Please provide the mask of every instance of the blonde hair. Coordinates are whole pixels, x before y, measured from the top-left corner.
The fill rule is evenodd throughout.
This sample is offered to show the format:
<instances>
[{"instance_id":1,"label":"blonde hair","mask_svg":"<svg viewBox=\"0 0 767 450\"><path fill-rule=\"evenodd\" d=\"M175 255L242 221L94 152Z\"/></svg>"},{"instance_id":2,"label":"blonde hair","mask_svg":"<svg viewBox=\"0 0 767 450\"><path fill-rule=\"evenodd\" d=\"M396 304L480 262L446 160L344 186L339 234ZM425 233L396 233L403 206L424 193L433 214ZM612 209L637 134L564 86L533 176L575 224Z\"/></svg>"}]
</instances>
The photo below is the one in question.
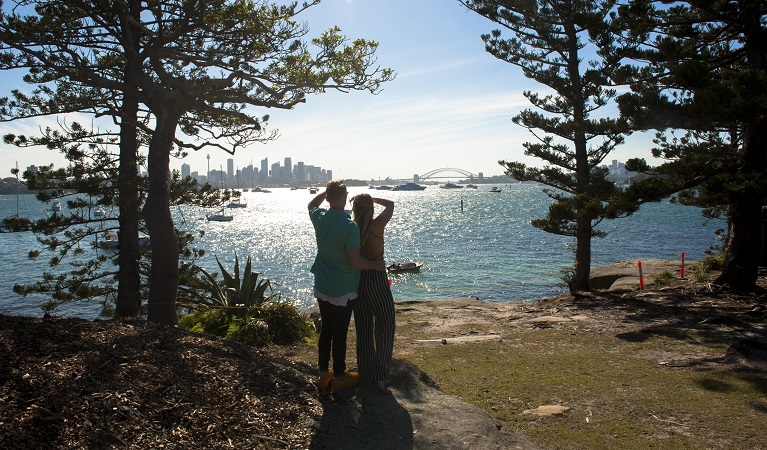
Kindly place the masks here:
<instances>
[{"instance_id":1,"label":"blonde hair","mask_svg":"<svg viewBox=\"0 0 767 450\"><path fill-rule=\"evenodd\" d=\"M361 193L352 198L352 207L353 219L360 229L360 240L363 244L369 233L369 228L374 212L374 203L372 198L369 194Z\"/></svg>"}]
</instances>

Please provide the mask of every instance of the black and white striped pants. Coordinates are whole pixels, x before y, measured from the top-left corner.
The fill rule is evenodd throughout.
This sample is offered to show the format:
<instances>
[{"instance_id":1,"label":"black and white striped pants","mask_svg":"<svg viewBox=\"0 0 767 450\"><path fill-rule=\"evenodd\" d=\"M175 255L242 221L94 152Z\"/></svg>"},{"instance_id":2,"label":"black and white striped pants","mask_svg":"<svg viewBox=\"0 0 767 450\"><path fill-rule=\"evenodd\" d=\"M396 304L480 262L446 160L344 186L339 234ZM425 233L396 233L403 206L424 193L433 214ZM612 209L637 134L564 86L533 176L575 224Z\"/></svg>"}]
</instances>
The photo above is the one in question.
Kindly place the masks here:
<instances>
[{"instance_id":1,"label":"black and white striped pants","mask_svg":"<svg viewBox=\"0 0 767 450\"><path fill-rule=\"evenodd\" d=\"M361 272L361 278L358 290L358 297L354 304L354 316L356 331L356 340L358 365L361 376L373 381L384 381L389 373L393 351L395 331L395 315L394 302L388 282L386 271L368 270Z\"/></svg>"}]
</instances>

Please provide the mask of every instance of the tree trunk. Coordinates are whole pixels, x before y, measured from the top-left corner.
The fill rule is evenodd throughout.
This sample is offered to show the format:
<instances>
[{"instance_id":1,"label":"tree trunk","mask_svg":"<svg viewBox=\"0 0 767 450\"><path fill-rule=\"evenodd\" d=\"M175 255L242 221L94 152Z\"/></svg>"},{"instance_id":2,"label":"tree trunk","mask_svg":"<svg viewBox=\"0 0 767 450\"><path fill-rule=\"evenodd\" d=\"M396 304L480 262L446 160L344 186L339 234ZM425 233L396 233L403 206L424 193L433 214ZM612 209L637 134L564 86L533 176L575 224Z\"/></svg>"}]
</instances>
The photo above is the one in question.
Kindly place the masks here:
<instances>
[{"instance_id":1,"label":"tree trunk","mask_svg":"<svg viewBox=\"0 0 767 450\"><path fill-rule=\"evenodd\" d=\"M172 107L177 100L171 95L161 100L165 107L155 112L157 123L149 147L148 159L149 181L149 191L144 207L143 214L150 237L152 254L148 306L148 320L155 323L175 325L177 321L175 301L179 282L179 249L174 230L174 225L170 211L169 197L170 193L170 153L180 115L179 110Z\"/></svg>"},{"instance_id":2,"label":"tree trunk","mask_svg":"<svg viewBox=\"0 0 767 450\"><path fill-rule=\"evenodd\" d=\"M730 242L726 250L724 265L721 275L715 280L716 284L729 286L731 289L748 291L754 289L757 278L761 231L761 206L751 204L747 201L742 201L730 206L732 225Z\"/></svg>"},{"instance_id":3,"label":"tree trunk","mask_svg":"<svg viewBox=\"0 0 767 450\"><path fill-rule=\"evenodd\" d=\"M763 206L762 209L761 237L760 256L759 267L767 267L767 206Z\"/></svg>"},{"instance_id":4,"label":"tree trunk","mask_svg":"<svg viewBox=\"0 0 767 450\"><path fill-rule=\"evenodd\" d=\"M570 292L585 291L590 290L590 273L591 251L591 222L589 218L578 219L576 242L576 262L574 274L570 287Z\"/></svg>"},{"instance_id":5,"label":"tree trunk","mask_svg":"<svg viewBox=\"0 0 767 450\"><path fill-rule=\"evenodd\" d=\"M763 148L767 143L767 119L757 119L747 126L743 141L743 164L741 175L746 188L730 206L731 232L731 240L727 248L722 273L715 282L721 285L726 285L733 289L749 291L755 288L758 275L758 265L760 257L762 214L765 196L761 189L762 180L767 172L767 154Z\"/></svg>"},{"instance_id":6,"label":"tree trunk","mask_svg":"<svg viewBox=\"0 0 767 450\"><path fill-rule=\"evenodd\" d=\"M139 103L137 99L124 95L122 101L120 140L120 154L118 180L120 219L119 220L120 251L118 259L119 266L118 289L115 312L117 317L135 317L139 315L141 305L140 256L138 236L139 228L138 171L137 154L138 148L136 123L139 110ZM125 32L134 31L132 34L126 35L126 42L131 42L133 51L138 51L140 45L139 36L130 19L138 19L141 9L140 0L130 0L128 13L130 17L123 18ZM130 84L136 80L135 72L140 70L133 58L126 58L125 78Z\"/></svg>"},{"instance_id":7,"label":"tree trunk","mask_svg":"<svg viewBox=\"0 0 767 450\"><path fill-rule=\"evenodd\" d=\"M115 312L117 317L134 317L139 315L141 301L140 294L140 283L139 264L140 252L138 238L139 207L138 200L137 161L137 134L135 122L138 112L138 101L125 97L123 102L120 138L120 156L118 182L120 215L119 220L119 260L118 292Z\"/></svg>"}]
</instances>

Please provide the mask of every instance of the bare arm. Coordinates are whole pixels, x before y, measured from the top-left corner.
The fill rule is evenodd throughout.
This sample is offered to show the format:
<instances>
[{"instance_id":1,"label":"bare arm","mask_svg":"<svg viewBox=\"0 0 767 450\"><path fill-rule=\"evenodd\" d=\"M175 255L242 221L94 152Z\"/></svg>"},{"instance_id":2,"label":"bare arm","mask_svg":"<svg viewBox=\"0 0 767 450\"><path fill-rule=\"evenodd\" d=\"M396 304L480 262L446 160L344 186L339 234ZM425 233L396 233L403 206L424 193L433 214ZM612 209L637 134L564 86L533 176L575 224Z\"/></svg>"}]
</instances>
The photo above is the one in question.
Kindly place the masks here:
<instances>
[{"instance_id":1,"label":"bare arm","mask_svg":"<svg viewBox=\"0 0 767 450\"><path fill-rule=\"evenodd\" d=\"M359 248L355 250L349 251L347 253L347 258L350 264L355 268L359 270L378 270L385 271L385 262L381 258L374 260L369 260L361 256Z\"/></svg>"},{"instance_id":2,"label":"bare arm","mask_svg":"<svg viewBox=\"0 0 767 450\"><path fill-rule=\"evenodd\" d=\"M319 193L309 202L308 207L310 209L315 207L319 207L326 198L326 191L323 191Z\"/></svg>"},{"instance_id":3,"label":"bare arm","mask_svg":"<svg viewBox=\"0 0 767 450\"><path fill-rule=\"evenodd\" d=\"M381 198L377 198L373 197L373 202L382 206L385 208L384 211L375 218L374 221L382 225L386 225L393 215L394 206L394 202L391 200Z\"/></svg>"}]
</instances>

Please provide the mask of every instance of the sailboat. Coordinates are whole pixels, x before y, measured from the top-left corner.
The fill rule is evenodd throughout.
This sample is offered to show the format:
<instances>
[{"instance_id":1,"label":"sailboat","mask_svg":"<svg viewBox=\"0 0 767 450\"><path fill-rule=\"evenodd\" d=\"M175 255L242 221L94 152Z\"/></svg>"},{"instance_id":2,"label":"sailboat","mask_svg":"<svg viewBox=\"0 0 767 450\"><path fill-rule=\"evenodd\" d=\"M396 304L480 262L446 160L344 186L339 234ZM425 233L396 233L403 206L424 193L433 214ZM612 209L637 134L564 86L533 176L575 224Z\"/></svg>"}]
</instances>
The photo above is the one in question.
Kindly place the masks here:
<instances>
[{"instance_id":1,"label":"sailboat","mask_svg":"<svg viewBox=\"0 0 767 450\"><path fill-rule=\"evenodd\" d=\"M15 187L16 193L16 211L15 215L0 220L0 232L14 231L13 230L21 220L19 212L20 206L20 196L21 184L19 179L18 170L18 161L16 164L16 180L17 182Z\"/></svg>"},{"instance_id":2,"label":"sailboat","mask_svg":"<svg viewBox=\"0 0 767 450\"><path fill-rule=\"evenodd\" d=\"M229 208L245 208L247 207L247 203L243 203L240 198L235 198L226 206ZM239 169L237 169L237 187L238 191L240 189L239 182Z\"/></svg>"},{"instance_id":3,"label":"sailboat","mask_svg":"<svg viewBox=\"0 0 767 450\"><path fill-rule=\"evenodd\" d=\"M206 216L207 221L211 221L226 222L233 221L233 216L224 213L224 208L222 208L220 213L216 213ZM223 175L222 177L221 183L222 185L222 190L224 187ZM223 170L220 171L223 173Z\"/></svg>"},{"instance_id":4,"label":"sailboat","mask_svg":"<svg viewBox=\"0 0 767 450\"><path fill-rule=\"evenodd\" d=\"M224 222L233 221L233 217L232 215L228 215L224 213L223 208L220 213L207 215L206 219L209 221L215 221Z\"/></svg>"}]
</instances>

